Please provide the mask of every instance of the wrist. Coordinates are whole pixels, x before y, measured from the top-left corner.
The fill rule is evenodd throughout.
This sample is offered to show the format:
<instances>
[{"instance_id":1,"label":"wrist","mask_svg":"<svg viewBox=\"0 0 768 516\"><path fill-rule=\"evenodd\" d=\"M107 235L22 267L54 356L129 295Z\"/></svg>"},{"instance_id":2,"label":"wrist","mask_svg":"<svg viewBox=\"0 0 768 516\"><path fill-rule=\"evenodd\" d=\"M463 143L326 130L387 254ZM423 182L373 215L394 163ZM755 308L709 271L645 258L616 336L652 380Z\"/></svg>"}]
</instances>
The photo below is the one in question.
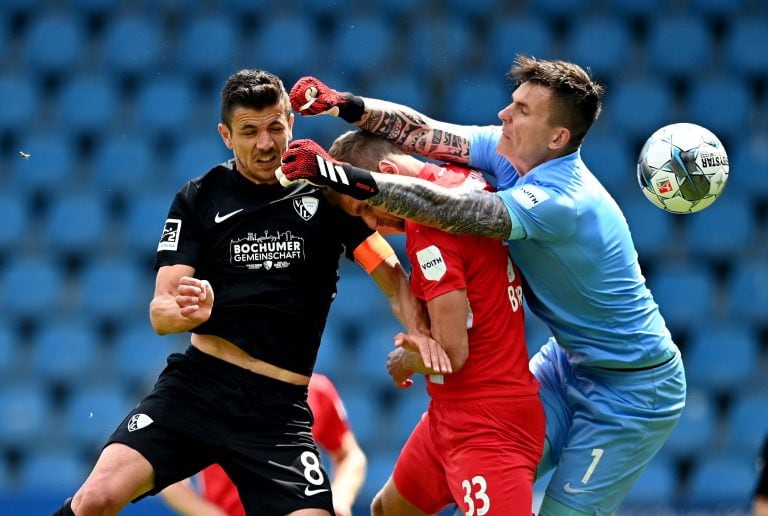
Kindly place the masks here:
<instances>
[{"instance_id":1,"label":"wrist","mask_svg":"<svg viewBox=\"0 0 768 516\"><path fill-rule=\"evenodd\" d=\"M348 93L346 96L346 102L339 106L339 117L348 122L353 124L360 121L364 113L364 102L362 97Z\"/></svg>"},{"instance_id":2,"label":"wrist","mask_svg":"<svg viewBox=\"0 0 768 516\"><path fill-rule=\"evenodd\" d=\"M378 194L379 190L373 175L370 171L356 167L348 163L340 164L346 173L349 182L348 189L343 189L339 188L338 191L343 194L349 195L359 200L366 200Z\"/></svg>"}]
</instances>

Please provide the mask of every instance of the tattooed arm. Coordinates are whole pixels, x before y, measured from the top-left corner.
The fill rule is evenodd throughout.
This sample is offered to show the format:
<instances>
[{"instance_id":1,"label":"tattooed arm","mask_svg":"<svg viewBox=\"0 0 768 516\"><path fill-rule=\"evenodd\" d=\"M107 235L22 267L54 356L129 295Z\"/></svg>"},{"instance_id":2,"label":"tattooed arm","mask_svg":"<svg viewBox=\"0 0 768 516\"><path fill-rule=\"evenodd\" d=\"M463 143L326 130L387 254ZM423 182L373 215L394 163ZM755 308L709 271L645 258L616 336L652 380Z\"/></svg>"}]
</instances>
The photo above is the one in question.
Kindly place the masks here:
<instances>
[{"instance_id":1,"label":"tattooed arm","mask_svg":"<svg viewBox=\"0 0 768 516\"><path fill-rule=\"evenodd\" d=\"M457 234L470 234L501 239L509 239L512 228L512 220L503 202L495 193L461 188L445 188L419 178L372 172L379 190L377 194L367 200L369 204L401 217Z\"/></svg>"},{"instance_id":2,"label":"tattooed arm","mask_svg":"<svg viewBox=\"0 0 768 516\"><path fill-rule=\"evenodd\" d=\"M392 142L406 152L419 154L437 160L461 164L467 164L469 160L469 133L463 126L436 121L406 106L377 99L365 98L362 118L355 125L364 130L383 137Z\"/></svg>"}]
</instances>

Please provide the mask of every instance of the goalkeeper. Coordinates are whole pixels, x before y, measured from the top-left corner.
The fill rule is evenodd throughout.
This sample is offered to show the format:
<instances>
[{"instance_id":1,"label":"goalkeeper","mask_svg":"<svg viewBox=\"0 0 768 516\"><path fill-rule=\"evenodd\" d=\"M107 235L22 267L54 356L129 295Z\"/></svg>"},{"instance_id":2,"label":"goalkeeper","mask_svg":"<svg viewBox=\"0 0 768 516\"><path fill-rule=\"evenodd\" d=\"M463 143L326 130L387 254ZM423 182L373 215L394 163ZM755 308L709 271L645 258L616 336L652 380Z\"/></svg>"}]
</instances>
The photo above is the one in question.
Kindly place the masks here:
<instances>
[{"instance_id":1,"label":"goalkeeper","mask_svg":"<svg viewBox=\"0 0 768 516\"><path fill-rule=\"evenodd\" d=\"M459 126L436 121L405 106L337 92L313 77L303 78L291 89L292 106L302 115L335 114L365 130L389 139L406 151L487 171L498 193L446 189L417 179L378 174L336 163L333 167L346 171L347 184L325 173L313 154L294 148L284 154L281 172L284 180L306 179L354 195L399 216L452 232L507 239L510 254L526 280L525 296L530 310L547 324L553 336L532 358L529 366L540 383L547 421L547 440L538 475L554 470L542 504L541 515L613 514L637 478L665 442L680 417L685 404L686 384L681 356L642 276L628 226L617 204L581 160L580 147L601 109L602 88L579 66L564 61L542 61L519 55L509 74L517 85L510 104L499 111L500 126Z\"/></svg>"}]
</instances>

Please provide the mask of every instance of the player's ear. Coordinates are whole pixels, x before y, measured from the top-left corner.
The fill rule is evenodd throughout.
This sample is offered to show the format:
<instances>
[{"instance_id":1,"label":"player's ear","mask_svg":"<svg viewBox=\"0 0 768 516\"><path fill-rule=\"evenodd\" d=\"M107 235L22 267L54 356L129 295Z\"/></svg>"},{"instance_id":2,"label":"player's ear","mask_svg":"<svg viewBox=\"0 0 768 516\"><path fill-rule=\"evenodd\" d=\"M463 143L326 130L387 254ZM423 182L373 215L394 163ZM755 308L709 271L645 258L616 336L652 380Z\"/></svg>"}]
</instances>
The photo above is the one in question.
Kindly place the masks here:
<instances>
[{"instance_id":1,"label":"player's ear","mask_svg":"<svg viewBox=\"0 0 768 516\"><path fill-rule=\"evenodd\" d=\"M400 172L397 166L394 162L387 160L380 160L378 164L378 170L383 173L399 175Z\"/></svg>"},{"instance_id":2,"label":"player's ear","mask_svg":"<svg viewBox=\"0 0 768 516\"><path fill-rule=\"evenodd\" d=\"M226 124L220 122L217 127L219 133L227 148L231 150L233 148L232 144L231 135L230 131Z\"/></svg>"},{"instance_id":3,"label":"player's ear","mask_svg":"<svg viewBox=\"0 0 768 516\"><path fill-rule=\"evenodd\" d=\"M567 146L570 141L571 137L571 131L565 127L561 126L556 128L556 132L552 139L550 143L550 147L554 150L560 150Z\"/></svg>"}]
</instances>

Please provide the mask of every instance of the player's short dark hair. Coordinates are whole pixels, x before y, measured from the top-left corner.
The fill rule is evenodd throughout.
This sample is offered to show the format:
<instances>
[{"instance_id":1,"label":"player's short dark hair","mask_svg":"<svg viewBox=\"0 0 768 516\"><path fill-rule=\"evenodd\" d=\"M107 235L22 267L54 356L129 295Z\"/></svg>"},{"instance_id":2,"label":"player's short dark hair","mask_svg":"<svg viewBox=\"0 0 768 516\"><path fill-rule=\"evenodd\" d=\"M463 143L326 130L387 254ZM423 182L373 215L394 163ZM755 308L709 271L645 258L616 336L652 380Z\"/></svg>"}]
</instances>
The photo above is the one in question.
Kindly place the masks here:
<instances>
[{"instance_id":1,"label":"player's short dark hair","mask_svg":"<svg viewBox=\"0 0 768 516\"><path fill-rule=\"evenodd\" d=\"M259 110L279 104L283 105L287 116L291 114L290 100L283 83L279 77L267 71L254 69L243 69L231 75L223 87L221 99L221 121L231 128L232 114L237 107L244 107Z\"/></svg>"},{"instance_id":2,"label":"player's short dark hair","mask_svg":"<svg viewBox=\"0 0 768 516\"><path fill-rule=\"evenodd\" d=\"M328 153L335 159L369 170L378 171L378 162L392 155L407 154L392 143L381 137L362 130L351 130L339 136L333 143Z\"/></svg>"},{"instance_id":3,"label":"player's short dark hair","mask_svg":"<svg viewBox=\"0 0 768 516\"><path fill-rule=\"evenodd\" d=\"M558 60L541 60L518 54L514 65L507 74L517 86L525 82L537 83L550 88L553 92L554 107L551 122L566 127L571 131L571 146L574 150L580 145L589 129L597 119L601 110L601 98L604 92L604 87L592 79L588 71L574 63Z\"/></svg>"}]
</instances>

